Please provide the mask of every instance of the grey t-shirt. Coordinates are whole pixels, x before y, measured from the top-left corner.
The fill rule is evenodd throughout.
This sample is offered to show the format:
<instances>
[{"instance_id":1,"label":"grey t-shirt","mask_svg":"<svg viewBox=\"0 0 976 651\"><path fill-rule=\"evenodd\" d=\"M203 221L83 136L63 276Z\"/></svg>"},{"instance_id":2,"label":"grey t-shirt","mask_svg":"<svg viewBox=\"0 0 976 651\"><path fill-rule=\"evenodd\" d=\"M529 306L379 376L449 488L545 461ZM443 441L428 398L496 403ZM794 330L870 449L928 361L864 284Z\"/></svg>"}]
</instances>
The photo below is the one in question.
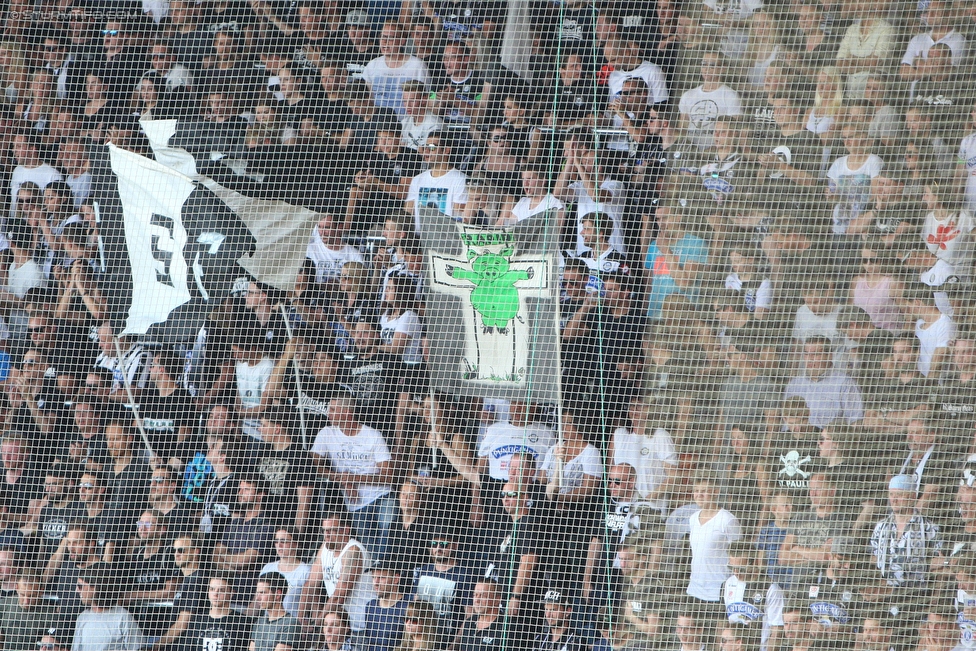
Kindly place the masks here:
<instances>
[{"instance_id":1,"label":"grey t-shirt","mask_svg":"<svg viewBox=\"0 0 976 651\"><path fill-rule=\"evenodd\" d=\"M298 620L289 614L273 621L269 620L266 613L256 620L251 634L255 645L254 651L274 651L277 644L284 644L297 649L300 638L301 629Z\"/></svg>"},{"instance_id":2,"label":"grey t-shirt","mask_svg":"<svg viewBox=\"0 0 976 651\"><path fill-rule=\"evenodd\" d=\"M87 610L78 617L75 627L72 651L137 651L146 644L141 630L129 612L124 608L116 606L97 613Z\"/></svg>"}]
</instances>

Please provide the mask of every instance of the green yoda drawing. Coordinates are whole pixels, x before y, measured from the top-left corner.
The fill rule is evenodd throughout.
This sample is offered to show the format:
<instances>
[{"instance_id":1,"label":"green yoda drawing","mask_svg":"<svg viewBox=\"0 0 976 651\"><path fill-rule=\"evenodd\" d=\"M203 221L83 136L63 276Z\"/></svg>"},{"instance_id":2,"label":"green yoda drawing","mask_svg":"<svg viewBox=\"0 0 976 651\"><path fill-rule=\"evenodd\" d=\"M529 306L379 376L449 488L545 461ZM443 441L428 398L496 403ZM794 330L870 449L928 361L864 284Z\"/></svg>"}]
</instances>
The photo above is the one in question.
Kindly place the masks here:
<instances>
[{"instance_id":1,"label":"green yoda drawing","mask_svg":"<svg viewBox=\"0 0 976 651\"><path fill-rule=\"evenodd\" d=\"M513 248L503 250L498 254L487 252L479 254L470 248L467 253L467 258L472 261L472 271L449 265L445 266L448 276L456 279L469 281L475 286L471 294L471 305L481 315L484 333L491 334L497 328L499 334L507 335L509 323L517 317L520 303L518 290L515 286L516 281L531 279L534 275L534 268L523 270L510 270L510 263L507 257L512 255Z\"/></svg>"}]
</instances>

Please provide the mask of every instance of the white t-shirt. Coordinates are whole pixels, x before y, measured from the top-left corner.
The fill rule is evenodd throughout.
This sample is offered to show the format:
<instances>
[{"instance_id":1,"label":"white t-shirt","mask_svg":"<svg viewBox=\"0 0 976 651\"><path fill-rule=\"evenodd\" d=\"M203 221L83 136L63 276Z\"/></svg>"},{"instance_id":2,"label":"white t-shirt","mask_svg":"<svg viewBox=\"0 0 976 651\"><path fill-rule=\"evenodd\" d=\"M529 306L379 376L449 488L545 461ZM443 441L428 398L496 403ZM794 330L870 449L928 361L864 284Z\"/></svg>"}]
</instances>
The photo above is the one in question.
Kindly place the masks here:
<instances>
[{"instance_id":1,"label":"white t-shirt","mask_svg":"<svg viewBox=\"0 0 976 651\"><path fill-rule=\"evenodd\" d=\"M764 278L755 292L753 309L758 308L769 308L772 303L772 285L769 278ZM724 284L726 288L735 290L737 292L741 291L743 287L743 282L735 271L726 277Z\"/></svg>"},{"instance_id":2,"label":"white t-shirt","mask_svg":"<svg viewBox=\"0 0 976 651\"><path fill-rule=\"evenodd\" d=\"M700 524L699 519L701 508L689 517L690 532L689 540L692 554L691 571L687 594L703 601L720 602L722 595L722 586L729 575L728 564L728 546L742 537L741 527L736 517L729 511L722 509L704 525Z\"/></svg>"},{"instance_id":3,"label":"white t-shirt","mask_svg":"<svg viewBox=\"0 0 976 651\"><path fill-rule=\"evenodd\" d=\"M547 211L556 211L565 209L565 204L550 193L546 195L540 203L535 208L531 208L531 198L527 197L521 198L511 211L516 218L517 222L521 222L535 215L543 213Z\"/></svg>"},{"instance_id":4,"label":"white t-shirt","mask_svg":"<svg viewBox=\"0 0 976 651\"><path fill-rule=\"evenodd\" d=\"M624 182L609 178L601 182L600 189L611 193L611 201L597 202L589 196L580 181L572 182L569 187L576 192L577 228L577 253L582 254L586 249L582 234L582 219L587 215L596 212L611 219L613 229L609 238L609 243L613 248L626 254L623 226L627 195L627 187Z\"/></svg>"},{"instance_id":5,"label":"white t-shirt","mask_svg":"<svg viewBox=\"0 0 976 651\"><path fill-rule=\"evenodd\" d=\"M635 78L639 78L645 81L648 87L648 105L664 102L669 99L669 94L666 77L660 67L648 61L642 61L640 65L629 71L614 70L609 76L607 82L611 101L617 98L622 90L625 81Z\"/></svg>"},{"instance_id":6,"label":"white t-shirt","mask_svg":"<svg viewBox=\"0 0 976 651\"><path fill-rule=\"evenodd\" d=\"M568 493L582 485L586 475L602 478L603 474L603 465L599 449L588 443L581 453L572 459L565 462L563 467L562 484L559 489L560 494ZM556 460L553 448L549 449L543 463L540 468L551 477L555 468Z\"/></svg>"},{"instance_id":7,"label":"white t-shirt","mask_svg":"<svg viewBox=\"0 0 976 651\"><path fill-rule=\"evenodd\" d=\"M714 91L705 91L701 85L683 93L679 101L679 112L689 119L688 135L697 142L711 145L714 120L720 116L732 116L741 115L742 111L740 96L728 86L723 84Z\"/></svg>"},{"instance_id":8,"label":"white t-shirt","mask_svg":"<svg viewBox=\"0 0 976 651\"><path fill-rule=\"evenodd\" d=\"M463 204L467 203L466 186L467 176L456 169L451 168L447 173L437 177L433 177L430 170L423 172L412 179L410 184L406 201L414 203L415 225L417 232L421 230L420 217L420 210L425 207L432 207L452 218L461 216L455 214L454 208L455 204Z\"/></svg>"},{"instance_id":9,"label":"white t-shirt","mask_svg":"<svg viewBox=\"0 0 976 651\"><path fill-rule=\"evenodd\" d=\"M372 587L371 575L369 571L372 566L372 560L368 551L360 542L351 538L339 553L329 550L324 544L320 550L319 555L323 576L323 584L329 597L334 593L342 574L344 556L352 549L358 549L361 555L363 566L363 571L356 584L344 603L344 607L350 618L350 626L353 631L363 631L366 626L365 617L366 605L376 597Z\"/></svg>"},{"instance_id":10,"label":"white t-shirt","mask_svg":"<svg viewBox=\"0 0 976 651\"><path fill-rule=\"evenodd\" d=\"M374 429L363 424L355 437L348 437L340 429L330 426L324 428L319 431L311 449L311 453L330 459L335 471L359 474L380 474L379 464L390 461L391 455L382 434ZM355 493L343 489L343 499L348 510L352 512L360 510L376 500L389 494L391 489L388 485L360 484Z\"/></svg>"},{"instance_id":11,"label":"white t-shirt","mask_svg":"<svg viewBox=\"0 0 976 651\"><path fill-rule=\"evenodd\" d=\"M42 287L46 285L47 280L40 266L32 259L19 267L14 267L12 263L8 270L8 282L5 290L11 293L22 299L31 288L38 287Z\"/></svg>"},{"instance_id":12,"label":"white t-shirt","mask_svg":"<svg viewBox=\"0 0 976 651\"><path fill-rule=\"evenodd\" d=\"M422 326L419 316L411 310L406 310L398 318L390 320L386 312L380 317L381 335L382 343L386 345L391 344L396 333L403 333L411 338L402 353L402 361L407 364L419 364L423 362L423 358L421 350L421 340Z\"/></svg>"},{"instance_id":13,"label":"white t-shirt","mask_svg":"<svg viewBox=\"0 0 976 651\"><path fill-rule=\"evenodd\" d=\"M961 280L969 277L969 268L972 264L972 256L973 248L972 231L975 225L972 215L968 210L962 210L949 216L944 222L937 221L934 212L929 212L924 220L921 234L927 248L934 256L950 264Z\"/></svg>"},{"instance_id":14,"label":"white t-shirt","mask_svg":"<svg viewBox=\"0 0 976 651\"><path fill-rule=\"evenodd\" d=\"M923 329L924 320L920 319L916 320L915 335L919 341L919 357L917 365L919 371L923 376L927 377L931 371L931 366L936 350L940 348L947 348L950 342L954 339L956 330L955 324L948 315L942 314L929 328Z\"/></svg>"},{"instance_id":15,"label":"white t-shirt","mask_svg":"<svg viewBox=\"0 0 976 651\"><path fill-rule=\"evenodd\" d=\"M235 366L237 390L243 409L254 409L260 406L264 388L269 380L275 365L274 359L264 357L253 366L243 362L237 362Z\"/></svg>"},{"instance_id":16,"label":"white t-shirt","mask_svg":"<svg viewBox=\"0 0 976 651\"><path fill-rule=\"evenodd\" d=\"M931 32L916 35L911 40L901 61L905 65L913 65L918 58L927 59L928 53L932 46L942 43L950 48L952 65L957 66L961 64L965 57L967 48L967 43L964 35L954 29L937 41L933 40Z\"/></svg>"},{"instance_id":17,"label":"white t-shirt","mask_svg":"<svg viewBox=\"0 0 976 651\"><path fill-rule=\"evenodd\" d=\"M414 117L406 115L402 117L401 121L402 129L402 141L405 146L415 151L417 151L421 145L425 145L427 137L430 133L443 127L443 121L439 116L429 113L423 117L422 121L418 123Z\"/></svg>"},{"instance_id":18,"label":"white t-shirt","mask_svg":"<svg viewBox=\"0 0 976 651\"><path fill-rule=\"evenodd\" d=\"M9 215L12 219L16 214L17 195L18 191L23 184L28 182L32 182L38 185L42 191L52 182L63 178L59 171L50 165L43 163L35 168L29 168L19 165L14 168L11 178L11 201L9 211Z\"/></svg>"},{"instance_id":19,"label":"white t-shirt","mask_svg":"<svg viewBox=\"0 0 976 651\"><path fill-rule=\"evenodd\" d=\"M395 110L399 116L404 115L402 95L402 87L405 82L413 80L426 84L428 80L428 70L425 63L416 56L410 56L400 67L392 68L387 65L385 56L380 56L370 61L365 67L363 73L363 78L369 85L372 91L375 104L380 107L385 107Z\"/></svg>"},{"instance_id":20,"label":"white t-shirt","mask_svg":"<svg viewBox=\"0 0 976 651\"><path fill-rule=\"evenodd\" d=\"M756 11L762 8L763 4L761 0L740 0L731 2L727 2L723 0L703 0L703 4L714 12L720 14L729 16L741 20L749 18Z\"/></svg>"},{"instance_id":21,"label":"white t-shirt","mask_svg":"<svg viewBox=\"0 0 976 651\"><path fill-rule=\"evenodd\" d=\"M487 457L490 477L500 481L505 481L509 479L508 467L509 461L514 454L521 452L531 454L537 463L541 463L546 457L551 447L556 444L555 434L550 428L537 424L531 424L525 427L517 427L506 421L495 423L488 427L478 449L478 457Z\"/></svg>"},{"instance_id":22,"label":"white t-shirt","mask_svg":"<svg viewBox=\"0 0 976 651\"><path fill-rule=\"evenodd\" d=\"M829 313L822 315L816 315L806 305L802 305L797 311L795 316L792 337L796 340L804 342L811 336L824 336L834 342L839 336L837 325L841 307L836 305Z\"/></svg>"},{"instance_id":23,"label":"white t-shirt","mask_svg":"<svg viewBox=\"0 0 976 651\"><path fill-rule=\"evenodd\" d=\"M613 435L614 455L613 464L628 463L636 469L637 475L636 489L644 499L661 485L666 478L667 466L678 466L678 457L673 440L665 429L655 428L651 437L640 435L624 427L616 428ZM667 501L663 499L649 503L663 512L667 511Z\"/></svg>"},{"instance_id":24,"label":"white t-shirt","mask_svg":"<svg viewBox=\"0 0 976 651\"><path fill-rule=\"evenodd\" d=\"M283 607L291 616L298 617L298 608L302 590L310 575L311 567L308 563L302 563L290 572L286 572L280 568L280 562L276 561L267 564L260 570L260 576L272 572L279 572L285 577L289 585L289 589L284 598L283 603Z\"/></svg>"},{"instance_id":25,"label":"white t-shirt","mask_svg":"<svg viewBox=\"0 0 976 651\"><path fill-rule=\"evenodd\" d=\"M884 161L872 153L858 168L852 169L849 165L849 156L842 157L834 161L828 170L829 187L833 191L836 202L833 211L832 233L844 235L850 222L859 216L870 203L870 181L880 174L884 166Z\"/></svg>"},{"instance_id":26,"label":"white t-shirt","mask_svg":"<svg viewBox=\"0 0 976 651\"><path fill-rule=\"evenodd\" d=\"M325 245L317 228L313 232L306 251L306 257L310 259L315 263L316 271L316 282L338 279L341 273L342 266L347 262L354 261L362 263L363 258L360 252L354 247L350 245L344 245L339 249L331 249Z\"/></svg>"},{"instance_id":27,"label":"white t-shirt","mask_svg":"<svg viewBox=\"0 0 976 651\"><path fill-rule=\"evenodd\" d=\"M962 139L960 145L958 153L958 162L966 167L966 208L971 211L976 211L976 132Z\"/></svg>"}]
</instances>

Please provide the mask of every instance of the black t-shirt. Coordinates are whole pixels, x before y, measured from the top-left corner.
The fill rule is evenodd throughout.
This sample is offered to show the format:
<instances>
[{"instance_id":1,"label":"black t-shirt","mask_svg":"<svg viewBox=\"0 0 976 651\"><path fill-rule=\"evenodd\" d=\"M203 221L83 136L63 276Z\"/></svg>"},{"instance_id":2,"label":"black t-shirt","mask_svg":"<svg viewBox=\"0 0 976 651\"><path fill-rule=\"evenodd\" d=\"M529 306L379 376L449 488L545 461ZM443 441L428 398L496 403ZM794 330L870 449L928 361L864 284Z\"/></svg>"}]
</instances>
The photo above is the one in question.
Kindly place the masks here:
<instances>
[{"instance_id":1,"label":"black t-shirt","mask_svg":"<svg viewBox=\"0 0 976 651\"><path fill-rule=\"evenodd\" d=\"M357 50L347 36L345 48L343 47L339 56L338 61L342 63L350 79L362 79L363 73L366 65L372 60L382 55L377 45L373 44L363 50Z\"/></svg>"},{"instance_id":2,"label":"black t-shirt","mask_svg":"<svg viewBox=\"0 0 976 651\"><path fill-rule=\"evenodd\" d=\"M460 634L458 651L502 651L511 643L510 634L511 626L507 618L500 615L492 624L481 630L477 629L478 615L473 615L464 621Z\"/></svg>"},{"instance_id":3,"label":"black t-shirt","mask_svg":"<svg viewBox=\"0 0 976 651\"><path fill-rule=\"evenodd\" d=\"M859 586L854 582L832 580L822 571L816 581L798 588L803 592L797 596L805 601L811 616L819 625L832 630L832 637L839 636L849 642L853 642L853 634L870 605L860 593Z\"/></svg>"},{"instance_id":4,"label":"black t-shirt","mask_svg":"<svg viewBox=\"0 0 976 651\"><path fill-rule=\"evenodd\" d=\"M556 119L560 121L575 121L594 113L600 113L606 108L608 93L606 86L594 85L589 79L580 79L567 86L560 81L556 89L554 110ZM548 110L552 106L547 103L543 110Z\"/></svg>"},{"instance_id":5,"label":"black t-shirt","mask_svg":"<svg viewBox=\"0 0 976 651\"><path fill-rule=\"evenodd\" d=\"M452 92L455 103L472 110L482 97L486 80L480 73L472 71L466 79L459 81L448 78L436 80L434 88L439 94L444 89L448 89ZM471 124L471 115L457 105L442 116L446 126L462 127Z\"/></svg>"},{"instance_id":6,"label":"black t-shirt","mask_svg":"<svg viewBox=\"0 0 976 651\"><path fill-rule=\"evenodd\" d=\"M286 450L278 450L266 445L255 461L254 468L265 480L268 492L266 500L265 511L282 524L293 524L298 505L297 488L315 488L315 473L308 456L299 443L293 442Z\"/></svg>"},{"instance_id":7,"label":"black t-shirt","mask_svg":"<svg viewBox=\"0 0 976 651\"><path fill-rule=\"evenodd\" d=\"M171 38L171 51L179 63L193 70L199 70L205 57L209 54L212 48L212 34L204 29L197 29L184 33L176 31Z\"/></svg>"},{"instance_id":8,"label":"black t-shirt","mask_svg":"<svg viewBox=\"0 0 976 651\"><path fill-rule=\"evenodd\" d=\"M516 522L507 516L500 523L501 527L492 532L495 537L486 547L488 563L484 575L493 575L503 588L503 594L509 595L517 580L521 557L532 554L546 555L548 545L543 542L549 534L546 519L539 509L533 509ZM540 587L538 577L547 564L545 558L540 558L538 563L526 589L522 596L523 603L534 600Z\"/></svg>"},{"instance_id":9,"label":"black t-shirt","mask_svg":"<svg viewBox=\"0 0 976 651\"><path fill-rule=\"evenodd\" d=\"M175 562L171 547L167 545L149 558L144 558L140 547L136 547L124 564L123 575L131 580L128 588L133 591L147 591L164 589L166 583L178 579L182 575ZM175 619L176 615L175 609L146 603L141 603L130 609L146 636L157 636L166 631Z\"/></svg>"},{"instance_id":10,"label":"black t-shirt","mask_svg":"<svg viewBox=\"0 0 976 651\"><path fill-rule=\"evenodd\" d=\"M183 576L182 581L174 597L173 606L173 611L177 613L190 612L193 616L206 615L209 607L207 594L209 583L209 578L205 572L200 569L188 576Z\"/></svg>"},{"instance_id":11,"label":"black t-shirt","mask_svg":"<svg viewBox=\"0 0 976 651\"><path fill-rule=\"evenodd\" d=\"M801 499L804 504L809 496L809 479L812 474L823 467L823 461L819 455L818 439L816 434L805 438L797 438L789 432L780 432L769 448L764 448L763 453L766 457L765 465L769 470L779 489L786 491L796 499Z\"/></svg>"},{"instance_id":12,"label":"black t-shirt","mask_svg":"<svg viewBox=\"0 0 976 651\"><path fill-rule=\"evenodd\" d=\"M971 442L976 421L976 380L971 380L967 382L960 381L957 377L953 377L944 384L936 389L932 397L932 414L940 423L943 434L942 439L945 443L952 446L965 445Z\"/></svg>"},{"instance_id":13,"label":"black t-shirt","mask_svg":"<svg viewBox=\"0 0 976 651\"><path fill-rule=\"evenodd\" d=\"M171 458L176 450L176 439L180 428L190 426L196 413L193 404L193 398L184 388L178 387L175 392L167 396L162 396L157 393L151 393L142 400L139 411L143 426L156 454L165 459Z\"/></svg>"},{"instance_id":14,"label":"black t-shirt","mask_svg":"<svg viewBox=\"0 0 976 651\"><path fill-rule=\"evenodd\" d=\"M206 5L208 8L199 21L200 28L212 36L219 31L228 31L241 38L244 32L258 22L258 18L251 7L247 2L230 0L221 10L211 5Z\"/></svg>"},{"instance_id":15,"label":"black t-shirt","mask_svg":"<svg viewBox=\"0 0 976 651\"><path fill-rule=\"evenodd\" d=\"M120 522L133 526L146 502L151 471L147 463L141 460L132 460L121 473L114 475L110 464L108 471L110 478L109 485L110 501L106 510Z\"/></svg>"},{"instance_id":16,"label":"black t-shirt","mask_svg":"<svg viewBox=\"0 0 976 651\"><path fill-rule=\"evenodd\" d=\"M66 534L70 523L83 517L85 513L80 502L74 501L63 507L59 507L53 503L41 509L38 522L38 531L43 542L42 551L44 558L48 558L54 553Z\"/></svg>"},{"instance_id":17,"label":"black t-shirt","mask_svg":"<svg viewBox=\"0 0 976 651\"><path fill-rule=\"evenodd\" d=\"M387 418L391 412L392 390L391 383L395 381L394 374L399 367L398 361L395 356L384 354L377 354L367 358L355 353L343 357L340 366L339 383L348 388L356 399L362 416L370 421L380 418Z\"/></svg>"},{"instance_id":18,"label":"black t-shirt","mask_svg":"<svg viewBox=\"0 0 976 651\"><path fill-rule=\"evenodd\" d=\"M32 500L41 499L43 495L43 475L30 463L13 483L8 483L5 472L0 475L0 499L6 507L9 514L19 516L27 515L29 505Z\"/></svg>"},{"instance_id":19,"label":"black t-shirt","mask_svg":"<svg viewBox=\"0 0 976 651\"><path fill-rule=\"evenodd\" d=\"M212 618L208 613L194 615L186 633L183 651L247 651L250 641L251 628L253 623L252 619L233 613L219 619Z\"/></svg>"},{"instance_id":20,"label":"black t-shirt","mask_svg":"<svg viewBox=\"0 0 976 651\"><path fill-rule=\"evenodd\" d=\"M442 27L448 34L448 39L455 40L469 38L482 29L486 21L497 23L502 15L502 4L494 0L437 0L432 3L435 13L441 20Z\"/></svg>"},{"instance_id":21,"label":"black t-shirt","mask_svg":"<svg viewBox=\"0 0 976 651\"><path fill-rule=\"evenodd\" d=\"M301 128L301 124L305 119L315 121L319 111L319 107L313 98L307 97L294 104L280 103L278 109L279 119L282 125L297 131Z\"/></svg>"},{"instance_id":22,"label":"black t-shirt","mask_svg":"<svg viewBox=\"0 0 976 651\"><path fill-rule=\"evenodd\" d=\"M327 96L323 96L318 99L315 114L315 121L318 128L325 131L333 136L338 136L348 127L353 116L347 105L343 102L330 100Z\"/></svg>"}]
</instances>

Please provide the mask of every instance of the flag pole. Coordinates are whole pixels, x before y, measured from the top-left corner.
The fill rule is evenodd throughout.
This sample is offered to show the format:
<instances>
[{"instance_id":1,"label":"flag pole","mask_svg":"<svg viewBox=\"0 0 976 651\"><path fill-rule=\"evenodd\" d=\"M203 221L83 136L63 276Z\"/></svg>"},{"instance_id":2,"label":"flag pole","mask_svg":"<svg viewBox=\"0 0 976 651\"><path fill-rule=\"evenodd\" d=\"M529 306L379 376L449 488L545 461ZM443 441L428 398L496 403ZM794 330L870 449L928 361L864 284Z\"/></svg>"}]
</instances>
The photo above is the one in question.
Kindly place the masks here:
<instances>
[{"instance_id":1,"label":"flag pole","mask_svg":"<svg viewBox=\"0 0 976 651\"><path fill-rule=\"evenodd\" d=\"M145 430L142 419L139 413L139 407L134 399L128 375L123 367L121 368L123 357L118 336L113 335L113 341L117 354L116 369L120 370L123 380L123 384L132 409L134 418L141 437L150 455L150 459L158 457L152 447Z\"/></svg>"},{"instance_id":2,"label":"flag pole","mask_svg":"<svg viewBox=\"0 0 976 651\"><path fill-rule=\"evenodd\" d=\"M299 363L296 355L292 357L292 364L295 378L298 410L302 442L303 447L307 452L308 448L306 425L302 397L301 382L299 368ZM283 317L287 335L290 342L294 340L293 331L284 304L279 305Z\"/></svg>"},{"instance_id":3,"label":"flag pole","mask_svg":"<svg viewBox=\"0 0 976 651\"><path fill-rule=\"evenodd\" d=\"M563 399L561 353L561 330L560 326L561 320L560 289L558 273L555 265L550 265L550 276L555 275L553 286L555 294L554 327L556 336L555 347L556 364L557 412L557 445L563 445ZM557 487L561 489L563 484L563 461L558 458L554 458Z\"/></svg>"}]
</instances>

